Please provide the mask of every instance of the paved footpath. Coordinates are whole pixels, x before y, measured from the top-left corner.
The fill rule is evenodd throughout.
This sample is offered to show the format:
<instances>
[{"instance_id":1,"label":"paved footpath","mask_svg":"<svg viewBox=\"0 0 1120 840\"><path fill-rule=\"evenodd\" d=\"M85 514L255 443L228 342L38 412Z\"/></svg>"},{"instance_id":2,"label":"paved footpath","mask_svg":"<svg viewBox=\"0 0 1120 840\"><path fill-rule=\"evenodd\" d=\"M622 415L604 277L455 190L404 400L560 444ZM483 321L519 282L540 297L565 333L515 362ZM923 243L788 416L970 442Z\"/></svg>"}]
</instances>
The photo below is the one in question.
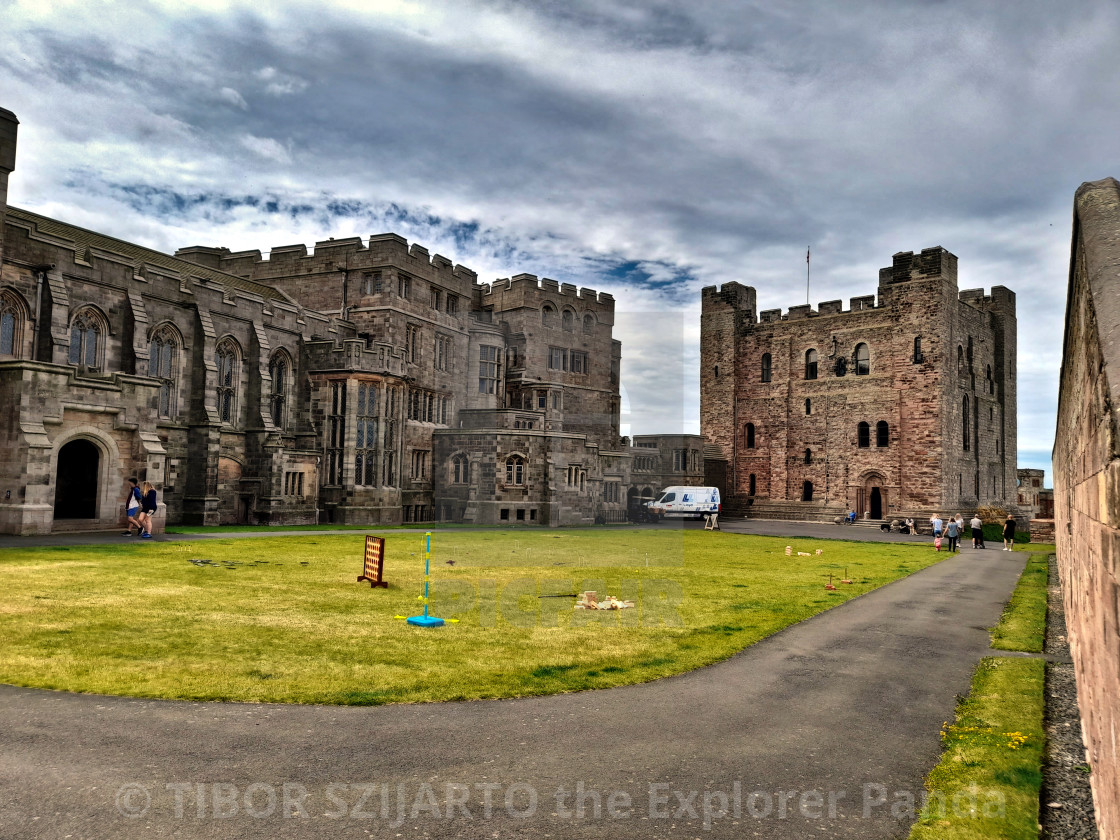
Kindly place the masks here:
<instances>
[{"instance_id":1,"label":"paved footpath","mask_svg":"<svg viewBox=\"0 0 1120 840\"><path fill-rule=\"evenodd\" d=\"M956 695L967 693L972 670L988 649L988 627L996 623L1028 555L990 550L966 552L787 629L722 663L673 678L626 688L520 700L357 708L147 701L0 687L0 838L572 838L903 838L912 818L907 806L940 756L939 728L954 712Z\"/></svg>"}]
</instances>

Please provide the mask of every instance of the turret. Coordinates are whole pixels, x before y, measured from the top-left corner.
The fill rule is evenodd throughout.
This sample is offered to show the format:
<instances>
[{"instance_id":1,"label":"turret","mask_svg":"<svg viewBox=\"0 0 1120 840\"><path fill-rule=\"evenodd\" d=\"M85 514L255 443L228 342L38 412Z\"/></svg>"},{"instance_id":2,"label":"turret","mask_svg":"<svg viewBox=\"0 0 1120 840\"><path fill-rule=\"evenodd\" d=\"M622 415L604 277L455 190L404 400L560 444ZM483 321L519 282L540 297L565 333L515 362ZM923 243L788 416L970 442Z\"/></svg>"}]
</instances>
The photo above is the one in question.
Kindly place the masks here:
<instances>
[{"instance_id":1,"label":"turret","mask_svg":"<svg viewBox=\"0 0 1120 840\"><path fill-rule=\"evenodd\" d=\"M4 227L6 219L8 177L15 167L18 121L14 113L0 107L0 266L3 261L4 235Z\"/></svg>"}]
</instances>

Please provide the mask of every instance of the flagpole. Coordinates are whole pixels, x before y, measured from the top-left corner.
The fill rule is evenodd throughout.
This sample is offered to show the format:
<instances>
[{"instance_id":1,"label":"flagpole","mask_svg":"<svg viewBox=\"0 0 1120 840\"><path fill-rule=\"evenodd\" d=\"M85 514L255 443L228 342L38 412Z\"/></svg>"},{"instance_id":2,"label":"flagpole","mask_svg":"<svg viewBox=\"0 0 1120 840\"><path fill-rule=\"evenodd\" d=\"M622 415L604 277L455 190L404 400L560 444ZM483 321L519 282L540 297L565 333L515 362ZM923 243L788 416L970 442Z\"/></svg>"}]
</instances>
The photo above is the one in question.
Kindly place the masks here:
<instances>
[{"instance_id":1,"label":"flagpole","mask_svg":"<svg viewBox=\"0 0 1120 840\"><path fill-rule=\"evenodd\" d=\"M811 246L807 246L806 262L807 264L807 275L806 298L807 306L810 302L810 250Z\"/></svg>"}]
</instances>

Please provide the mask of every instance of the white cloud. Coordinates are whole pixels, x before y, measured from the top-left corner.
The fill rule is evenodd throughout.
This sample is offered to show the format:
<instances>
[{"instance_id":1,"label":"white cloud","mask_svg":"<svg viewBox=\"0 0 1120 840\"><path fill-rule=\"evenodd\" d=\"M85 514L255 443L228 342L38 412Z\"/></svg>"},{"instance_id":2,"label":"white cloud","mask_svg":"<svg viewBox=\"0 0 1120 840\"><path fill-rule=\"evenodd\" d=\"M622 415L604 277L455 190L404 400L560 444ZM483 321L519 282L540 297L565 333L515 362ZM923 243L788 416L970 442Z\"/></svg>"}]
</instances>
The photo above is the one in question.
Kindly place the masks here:
<instances>
[{"instance_id":1,"label":"white cloud","mask_svg":"<svg viewBox=\"0 0 1120 840\"><path fill-rule=\"evenodd\" d=\"M239 92L229 87L222 87L218 93L218 97L221 101L243 110L248 110L248 104Z\"/></svg>"},{"instance_id":2,"label":"white cloud","mask_svg":"<svg viewBox=\"0 0 1120 840\"><path fill-rule=\"evenodd\" d=\"M287 148L278 141L272 138L264 138L251 135L244 135L238 139L242 146L260 156L284 164L291 164L291 156Z\"/></svg>"}]
</instances>

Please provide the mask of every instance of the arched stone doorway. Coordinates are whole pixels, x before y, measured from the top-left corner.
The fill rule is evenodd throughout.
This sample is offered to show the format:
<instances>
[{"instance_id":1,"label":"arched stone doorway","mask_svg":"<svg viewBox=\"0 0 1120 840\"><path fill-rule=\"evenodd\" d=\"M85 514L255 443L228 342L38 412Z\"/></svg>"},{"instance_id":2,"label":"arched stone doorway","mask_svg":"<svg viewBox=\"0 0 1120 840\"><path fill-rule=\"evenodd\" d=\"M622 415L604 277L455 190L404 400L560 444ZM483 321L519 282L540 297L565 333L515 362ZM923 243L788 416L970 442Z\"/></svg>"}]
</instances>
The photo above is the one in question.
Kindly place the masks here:
<instances>
[{"instance_id":1,"label":"arched stone doorway","mask_svg":"<svg viewBox=\"0 0 1120 840\"><path fill-rule=\"evenodd\" d=\"M879 472L870 472L861 476L856 492L856 507L857 513L861 518L866 513L870 519L885 519L889 511L889 501L884 478Z\"/></svg>"},{"instance_id":2,"label":"arched stone doorway","mask_svg":"<svg viewBox=\"0 0 1120 840\"><path fill-rule=\"evenodd\" d=\"M77 438L63 445L58 453L55 482L55 496L54 519L95 519L98 515L98 502L101 452L95 444L84 438Z\"/></svg>"}]
</instances>

